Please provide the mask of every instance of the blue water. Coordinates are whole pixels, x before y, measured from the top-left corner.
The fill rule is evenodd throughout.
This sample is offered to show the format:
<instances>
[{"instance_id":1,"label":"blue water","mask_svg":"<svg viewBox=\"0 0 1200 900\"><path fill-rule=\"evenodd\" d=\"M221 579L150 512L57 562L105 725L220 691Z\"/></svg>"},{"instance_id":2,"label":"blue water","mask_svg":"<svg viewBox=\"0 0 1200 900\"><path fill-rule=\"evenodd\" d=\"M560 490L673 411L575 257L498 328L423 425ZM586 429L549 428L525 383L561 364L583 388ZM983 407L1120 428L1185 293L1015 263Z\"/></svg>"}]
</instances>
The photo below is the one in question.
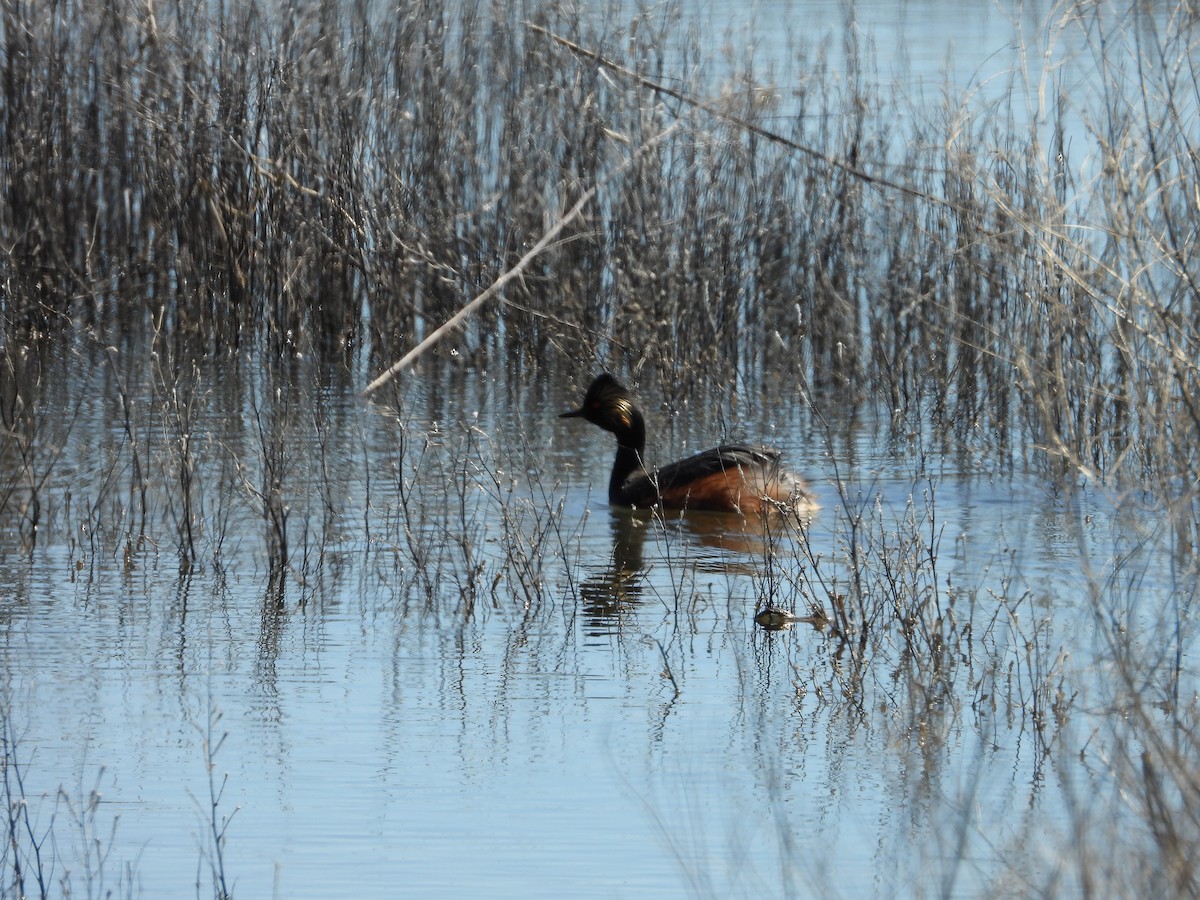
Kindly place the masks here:
<instances>
[{"instance_id":1,"label":"blue water","mask_svg":"<svg viewBox=\"0 0 1200 900\"><path fill-rule=\"evenodd\" d=\"M397 463L394 421L384 408L347 397L327 453L341 505L323 561L303 587L291 578L280 608L269 588L256 519L244 501L232 516L223 572L205 566L185 576L170 546L92 556L48 540L25 559L10 558L2 640L27 793L44 826L68 821L59 786L76 802L96 784L103 796L95 827L111 854L105 865L110 883L128 862L144 897L186 894L212 854L205 742L212 741L227 876L239 896L452 895L485 890L494 896L801 893L822 890L902 894L932 863L912 852L938 834L976 766L989 786L975 824L996 829L1031 798L1036 754L1022 747L1020 717L980 744L979 719L963 708L942 711L953 724L918 734L926 714L892 706L908 697L881 660L859 696L845 696L847 660L831 637L805 625L772 634L753 625L753 612L772 582L765 548L775 548L776 594L802 613L805 599L789 585L811 562L790 538L777 543L703 515L665 524L610 510L601 498L611 449L608 434L507 402L493 380L468 374L489 413L466 420L490 436L467 462L467 480L411 485L432 503L423 540L445 557L432 590L421 586L395 520L396 493L384 473ZM1120 531L1103 498L1085 490L1065 502L1032 474L988 477L961 460L922 475L872 427L857 427L841 474L869 517L899 536L905 515L923 516L933 490L942 586L1001 587L1006 568L1037 589L1020 614L1052 607L1061 622L1081 621L1080 540L1102 544ZM793 465L811 474L823 508L807 532L827 577L845 584L845 527L825 445L782 441ZM522 591L501 547L529 548L546 503L563 505L532 592ZM435 436L421 464L434 474L461 456L462 426L409 420L409 440ZM484 587L471 603L454 539L469 533ZM804 412L770 415L778 437L803 433ZM446 496L467 498L466 529L459 528ZM514 486L500 501L487 496L495 472ZM311 461L293 459L296 484L317 477ZM66 866L79 848L68 840L59 852ZM506 514L517 537L503 538ZM981 862L984 884L995 861Z\"/></svg>"}]
</instances>

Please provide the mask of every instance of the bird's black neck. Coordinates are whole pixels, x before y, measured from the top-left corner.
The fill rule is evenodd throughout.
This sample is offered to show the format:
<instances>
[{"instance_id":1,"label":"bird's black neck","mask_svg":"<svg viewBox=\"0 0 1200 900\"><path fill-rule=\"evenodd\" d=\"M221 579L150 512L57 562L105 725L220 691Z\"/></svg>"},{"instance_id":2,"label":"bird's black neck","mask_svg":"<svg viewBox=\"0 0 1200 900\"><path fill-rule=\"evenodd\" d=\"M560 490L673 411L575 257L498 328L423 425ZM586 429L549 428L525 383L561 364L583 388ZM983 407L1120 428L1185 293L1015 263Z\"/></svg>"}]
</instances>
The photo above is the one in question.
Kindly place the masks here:
<instances>
[{"instance_id":1,"label":"bird's black neck","mask_svg":"<svg viewBox=\"0 0 1200 900\"><path fill-rule=\"evenodd\" d=\"M619 505L623 503L622 488L629 477L635 473L643 471L643 456L645 444L645 431L644 420L635 408L632 412L630 427L616 434L618 446L609 484L609 502Z\"/></svg>"}]
</instances>

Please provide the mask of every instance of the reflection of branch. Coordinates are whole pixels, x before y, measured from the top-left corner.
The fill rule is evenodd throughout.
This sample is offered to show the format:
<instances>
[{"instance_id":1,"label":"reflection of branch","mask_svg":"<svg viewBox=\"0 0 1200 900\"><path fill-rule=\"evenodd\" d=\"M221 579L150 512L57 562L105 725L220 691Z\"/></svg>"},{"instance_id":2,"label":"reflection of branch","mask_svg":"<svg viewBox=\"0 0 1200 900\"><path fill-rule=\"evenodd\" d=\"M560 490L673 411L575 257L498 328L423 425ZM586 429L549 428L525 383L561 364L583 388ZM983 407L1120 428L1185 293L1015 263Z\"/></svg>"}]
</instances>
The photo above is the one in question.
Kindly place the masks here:
<instances>
[{"instance_id":1,"label":"reflection of branch","mask_svg":"<svg viewBox=\"0 0 1200 900\"><path fill-rule=\"evenodd\" d=\"M660 651L664 664L664 674L670 681L674 690L674 695L672 699L678 698L681 693L681 689L678 684L672 671L668 656L661 642L656 637L648 636L656 645Z\"/></svg>"},{"instance_id":2,"label":"reflection of branch","mask_svg":"<svg viewBox=\"0 0 1200 900\"><path fill-rule=\"evenodd\" d=\"M231 820L241 807L237 807L229 814L219 814L218 809L229 780L229 773L224 773L219 785L214 776L215 758L230 733L224 732L214 740L214 732L224 715L214 703L210 685L207 701L207 721L203 724L192 722L203 741L204 762L207 771L208 793L206 801L202 802L193 795L192 799L206 816L211 845L209 863L213 889L216 900L231 900L232 896L228 885L225 867L224 852L227 830Z\"/></svg>"},{"instance_id":3,"label":"reflection of branch","mask_svg":"<svg viewBox=\"0 0 1200 900\"><path fill-rule=\"evenodd\" d=\"M0 718L0 779L6 808L4 826L6 869L11 869L12 880L11 887L16 889L17 896L24 896L35 881L42 897L48 896L49 882L42 858L42 846L50 831L48 827L40 838L31 819L29 800L24 783L26 763L18 759L18 738L13 729L11 688L6 682L0 700L3 714Z\"/></svg>"}]
</instances>

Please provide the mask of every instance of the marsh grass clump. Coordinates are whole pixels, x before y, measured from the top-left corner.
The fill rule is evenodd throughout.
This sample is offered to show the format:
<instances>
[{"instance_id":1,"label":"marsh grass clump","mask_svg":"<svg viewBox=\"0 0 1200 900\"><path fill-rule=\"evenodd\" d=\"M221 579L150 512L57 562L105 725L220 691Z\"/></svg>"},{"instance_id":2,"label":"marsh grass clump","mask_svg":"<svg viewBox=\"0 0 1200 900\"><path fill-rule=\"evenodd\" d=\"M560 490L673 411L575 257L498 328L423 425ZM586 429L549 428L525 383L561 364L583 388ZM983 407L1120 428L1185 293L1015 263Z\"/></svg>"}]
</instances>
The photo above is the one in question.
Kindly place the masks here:
<instances>
[{"instance_id":1,"label":"marsh grass clump","mask_svg":"<svg viewBox=\"0 0 1200 900\"><path fill-rule=\"evenodd\" d=\"M20 341L80 325L106 335L155 324L169 341L190 340L212 353L246 346L279 355L305 351L332 365L381 367L506 272L556 217L592 188L597 197L499 301L469 321L456 349L472 359L499 351L514 365L530 365L532 348L550 347L558 361L621 354L634 372L655 372L685 391L714 366L795 402L797 389L863 404L885 403L909 429L932 418L949 435L1020 457L1031 443L1051 450L1040 459L1105 477L1156 478L1174 498L1195 476L1193 314L1193 142L1187 124L1198 99L1172 62L1190 58L1195 24L1183 14L1070 10L1047 27L1051 46L1076 28L1105 38L1093 59L1075 60L1111 87L1082 109L1049 71L1037 88L1046 105L1026 118L1009 102L912 110L882 91L857 28L847 25L841 73L803 45L766 78L753 53L731 54L716 67L670 68L700 51L669 15L593 20L552 5L517 14L473 3L380 15L368 5L186 8L115 1L66 5L53 17L17 1L3 7L5 98L0 131L6 158L0 226L5 335ZM775 84L797 72L786 98Z\"/></svg>"},{"instance_id":2,"label":"marsh grass clump","mask_svg":"<svg viewBox=\"0 0 1200 900\"><path fill-rule=\"evenodd\" d=\"M0 510L19 534L21 546L30 547L35 543L42 520L42 486L52 471L53 455L49 450L45 433L50 427L47 417L38 414L35 404L39 395L38 387L44 377L42 363L37 354L21 348L12 348L0 361L4 367L3 394L0 398L0 425L4 430L5 439L0 447L4 457L6 477L0 499Z\"/></svg>"},{"instance_id":3,"label":"marsh grass clump","mask_svg":"<svg viewBox=\"0 0 1200 900\"><path fill-rule=\"evenodd\" d=\"M571 521L563 500L537 473L538 448L524 440L504 445L493 440L482 417L443 424L436 420L423 426L406 422L407 406L398 400L399 416L387 415L389 447L387 468L373 494L372 509L379 522L366 533L369 546L393 559L396 576L404 587L396 613L404 618L427 616L456 622L460 628L487 616L515 617L514 621L536 621L565 600L578 599L578 589L569 562L579 563L578 522ZM469 404L481 401L472 387L460 382L458 399Z\"/></svg>"},{"instance_id":4,"label":"marsh grass clump","mask_svg":"<svg viewBox=\"0 0 1200 900\"><path fill-rule=\"evenodd\" d=\"M503 370L511 404L547 409L544 385L612 364L659 387L671 413L718 389L766 407L882 418L899 448L977 453L999 472L1028 467L1057 489L1082 481L1154 503L1164 528L1146 541L1171 546L1173 606L1150 637L1130 630L1132 587L1086 572L1108 697L1096 703L1096 676L1073 668L1061 629L1015 569L983 589L949 569L932 479L897 512L836 471L838 503L828 508L829 547L801 529L768 537L796 546L794 558L765 556L752 599L827 623L818 636L832 666L821 697L854 717L883 709L896 741L929 762L966 721L987 745L994 715L1036 745L1035 782L1075 751L1120 786L1123 813L1139 837L1104 862L1103 839L1081 841L1070 872L1019 885L1053 893L1059 876L1092 892L1195 894L1194 685L1187 675L1200 497L1200 272L1197 268L1196 20L1187 8L1066 4L1047 25L1044 80L987 100L954 97L920 109L882 88L855 22L843 34L843 71L809 45L765 71L752 51L709 61L674 12L492 4L248 4L70 0L54 5L6 0L0 17L0 540L24 558L62 540L81 580L118 558L126 575L163 551L178 556L181 594L198 571L225 572L239 534L252 534L265 579L261 651L268 669L297 583L304 602L319 597L338 561L360 551L394 590L396 615L447 623L459 634L485 616L507 617L519 645L557 605L614 620L642 597L645 530L615 518L611 566L579 579L581 526L543 474L530 423L474 418L481 382ZM554 234L538 255L378 408L346 399ZM661 605L682 636L712 611L687 550L659 520L650 532L672 572ZM13 893L33 891L45 838L30 822L16 782L5 781ZM681 644L656 643L675 698L687 690ZM1102 810L1079 806L1078 833L1106 835ZM1057 73L1078 64L1100 88L1084 96ZM1075 740L1074 727L1105 736L1102 758ZM6 736L6 776L23 765ZM219 858L213 859L214 894L227 893ZM1026 115L1011 100L1022 93L1042 104ZM1073 35L1076 59L1055 56Z\"/></svg>"}]
</instances>

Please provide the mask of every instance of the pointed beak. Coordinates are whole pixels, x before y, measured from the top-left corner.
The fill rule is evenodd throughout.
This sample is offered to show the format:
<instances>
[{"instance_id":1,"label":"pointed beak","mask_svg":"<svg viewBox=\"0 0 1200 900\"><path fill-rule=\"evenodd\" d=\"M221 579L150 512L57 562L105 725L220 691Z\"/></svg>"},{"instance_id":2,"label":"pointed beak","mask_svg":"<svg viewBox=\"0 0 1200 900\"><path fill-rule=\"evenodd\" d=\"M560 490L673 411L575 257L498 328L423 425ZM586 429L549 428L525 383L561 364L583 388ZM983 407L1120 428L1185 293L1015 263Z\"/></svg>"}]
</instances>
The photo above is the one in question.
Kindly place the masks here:
<instances>
[{"instance_id":1,"label":"pointed beak","mask_svg":"<svg viewBox=\"0 0 1200 900\"><path fill-rule=\"evenodd\" d=\"M564 418L581 417L584 415L584 411L581 407L581 409L570 411L564 412L559 414L559 418Z\"/></svg>"}]
</instances>

